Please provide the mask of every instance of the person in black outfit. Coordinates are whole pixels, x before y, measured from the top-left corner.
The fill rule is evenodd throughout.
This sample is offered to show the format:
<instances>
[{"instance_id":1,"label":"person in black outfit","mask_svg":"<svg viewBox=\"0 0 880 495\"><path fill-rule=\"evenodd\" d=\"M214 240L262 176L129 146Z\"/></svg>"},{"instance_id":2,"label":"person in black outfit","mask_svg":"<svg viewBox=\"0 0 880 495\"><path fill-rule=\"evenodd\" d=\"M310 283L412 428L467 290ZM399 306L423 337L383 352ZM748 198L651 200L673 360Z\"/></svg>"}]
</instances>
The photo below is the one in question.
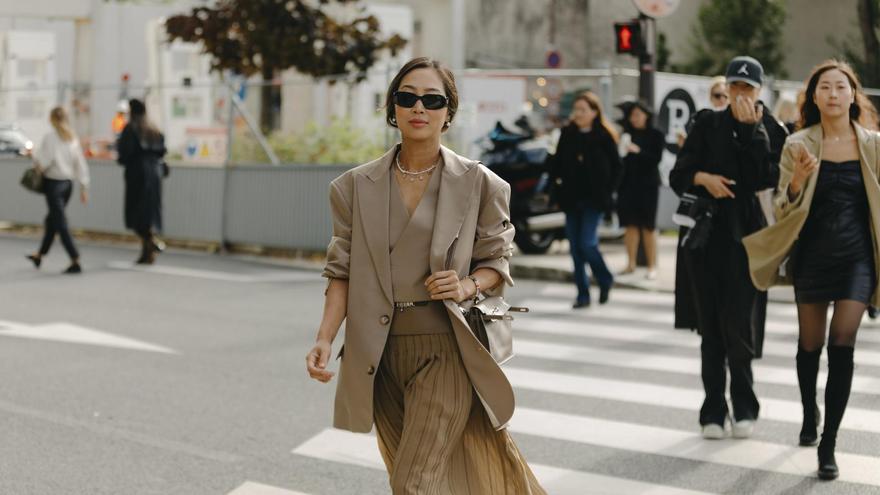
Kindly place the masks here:
<instances>
[{"instance_id":1,"label":"person in black outfit","mask_svg":"<svg viewBox=\"0 0 880 495\"><path fill-rule=\"evenodd\" d=\"M701 351L702 379L706 396L700 411L699 420L704 438L719 439L725 435L724 425L728 415L728 406L725 396L727 368L731 376L730 391L733 408L733 436L740 439L750 436L759 413L759 403L753 389L752 360L761 355L766 307L766 293L758 291L752 283L742 237L763 227L766 222L755 192L773 186L776 175L770 139L763 121L763 108L756 104L763 78L763 69L758 61L750 57L736 57L728 64L727 77L731 102L726 110L702 112L695 122L670 174L670 184L679 196L689 192L713 203L716 211L705 244L680 248L676 278L676 327L696 328L702 336ZM686 239L687 231L683 230L682 239Z\"/></svg>"},{"instance_id":2,"label":"person in black outfit","mask_svg":"<svg viewBox=\"0 0 880 495\"><path fill-rule=\"evenodd\" d=\"M600 289L599 304L606 304L614 279L599 250L598 227L604 212L611 210L613 194L616 189L621 173L621 163L617 148L617 133L603 116L601 102L595 94L587 92L576 96L571 123L562 130L555 154L550 157L550 169L553 183L558 184L558 200L566 216L566 232L574 265L574 277L578 292L573 308L582 308L590 305L589 279L584 265L588 263Z\"/></svg>"},{"instance_id":3,"label":"person in black outfit","mask_svg":"<svg viewBox=\"0 0 880 495\"><path fill-rule=\"evenodd\" d=\"M828 304L834 302L827 349L829 370L825 392L825 419L821 440L818 444L819 478L828 480L838 478L839 472L834 454L838 430L848 401L853 375L853 356L857 333L865 310L872 301L876 302L877 280L875 237L871 227L876 213L870 207L866 182L872 181L871 192L877 191L875 176L869 172L877 164L860 162L860 147L874 149L874 144L863 140L874 136L877 126L875 109L864 94L852 68L844 63L831 60L817 66L808 79L806 92L800 106L799 128L804 130L792 136L791 155L793 166L781 184L780 199L783 212L792 213L791 205L807 202L809 212L800 230L794 250L792 275L798 312L799 342L796 361L804 414L799 443L804 446L817 445L817 428L821 419L816 401L816 383L820 357L825 340ZM855 123L859 123L871 130L857 129Z\"/></svg>"},{"instance_id":4,"label":"person in black outfit","mask_svg":"<svg viewBox=\"0 0 880 495\"><path fill-rule=\"evenodd\" d=\"M661 160L665 142L663 133L651 126L652 114L649 107L643 102L637 102L626 109L623 124L624 130L629 139L622 139L625 153L623 160L623 177L618 191L617 210L620 224L626 227L624 238L628 256L628 264L622 274L629 274L635 271L640 234L644 247L648 266L647 279L656 279L656 219L660 186L661 182L658 166Z\"/></svg>"},{"instance_id":5,"label":"person in black outfit","mask_svg":"<svg viewBox=\"0 0 880 495\"><path fill-rule=\"evenodd\" d=\"M166 150L162 133L147 119L145 104L139 100L133 99L129 102L131 120L123 130L117 143L118 161L125 169L125 226L136 233L142 239L142 251L137 264L151 264L155 261L156 253L164 249L164 245L154 234L162 228L161 204L163 176L167 175L167 166L163 160Z\"/></svg>"}]
</instances>

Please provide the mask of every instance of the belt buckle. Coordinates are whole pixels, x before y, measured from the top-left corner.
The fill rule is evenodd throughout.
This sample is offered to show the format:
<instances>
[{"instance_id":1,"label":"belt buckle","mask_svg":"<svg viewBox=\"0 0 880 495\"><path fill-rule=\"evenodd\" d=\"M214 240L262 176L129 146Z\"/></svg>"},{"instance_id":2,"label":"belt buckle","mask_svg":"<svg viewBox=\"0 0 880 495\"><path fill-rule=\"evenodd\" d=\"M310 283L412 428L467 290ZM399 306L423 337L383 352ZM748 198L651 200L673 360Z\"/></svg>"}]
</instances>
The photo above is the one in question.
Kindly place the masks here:
<instances>
[{"instance_id":1,"label":"belt buckle","mask_svg":"<svg viewBox=\"0 0 880 495\"><path fill-rule=\"evenodd\" d=\"M408 307L409 308L415 307L415 303L410 301L407 301L403 302L395 302L394 304L396 309L397 309L401 312L405 311Z\"/></svg>"}]
</instances>

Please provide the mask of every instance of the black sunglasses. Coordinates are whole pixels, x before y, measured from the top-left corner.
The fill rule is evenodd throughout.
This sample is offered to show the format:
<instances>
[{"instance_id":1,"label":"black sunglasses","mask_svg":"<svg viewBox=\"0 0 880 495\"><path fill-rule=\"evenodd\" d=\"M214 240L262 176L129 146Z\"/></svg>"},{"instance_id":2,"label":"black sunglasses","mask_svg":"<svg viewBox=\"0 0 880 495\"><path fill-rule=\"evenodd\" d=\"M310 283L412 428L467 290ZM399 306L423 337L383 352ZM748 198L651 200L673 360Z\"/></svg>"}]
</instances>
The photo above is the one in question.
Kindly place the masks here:
<instances>
[{"instance_id":1,"label":"black sunglasses","mask_svg":"<svg viewBox=\"0 0 880 495\"><path fill-rule=\"evenodd\" d=\"M716 99L720 99L724 98L725 100L728 96L726 94L722 93L713 93L712 92L711 97Z\"/></svg>"},{"instance_id":2,"label":"black sunglasses","mask_svg":"<svg viewBox=\"0 0 880 495\"><path fill-rule=\"evenodd\" d=\"M396 105L405 108L412 108L420 99L425 108L431 110L436 110L441 109L447 106L448 100L445 96L437 94L425 94L420 96L410 92L400 91L396 91L393 95L393 100Z\"/></svg>"}]
</instances>

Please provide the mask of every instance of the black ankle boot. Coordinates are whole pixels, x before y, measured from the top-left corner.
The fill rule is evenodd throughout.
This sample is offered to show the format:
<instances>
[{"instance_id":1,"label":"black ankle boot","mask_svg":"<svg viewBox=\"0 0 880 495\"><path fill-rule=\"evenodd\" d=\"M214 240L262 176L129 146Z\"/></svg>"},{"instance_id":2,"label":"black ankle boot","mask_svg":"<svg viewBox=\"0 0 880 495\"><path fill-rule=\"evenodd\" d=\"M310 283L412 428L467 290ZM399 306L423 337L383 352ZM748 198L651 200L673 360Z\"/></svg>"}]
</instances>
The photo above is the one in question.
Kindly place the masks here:
<instances>
[{"instance_id":1,"label":"black ankle boot","mask_svg":"<svg viewBox=\"0 0 880 495\"><path fill-rule=\"evenodd\" d=\"M822 348L812 351L806 351L799 346L796 358L797 373L803 409L803 419L802 426L799 436L799 446L815 446L818 442L818 435L817 431L820 420L820 414L816 399L816 381Z\"/></svg>"},{"instance_id":2,"label":"black ankle boot","mask_svg":"<svg viewBox=\"0 0 880 495\"><path fill-rule=\"evenodd\" d=\"M829 435L823 432L822 440L818 448L818 477L823 480L833 480L839 477L839 471L834 454L836 439L836 431L833 435Z\"/></svg>"}]
</instances>

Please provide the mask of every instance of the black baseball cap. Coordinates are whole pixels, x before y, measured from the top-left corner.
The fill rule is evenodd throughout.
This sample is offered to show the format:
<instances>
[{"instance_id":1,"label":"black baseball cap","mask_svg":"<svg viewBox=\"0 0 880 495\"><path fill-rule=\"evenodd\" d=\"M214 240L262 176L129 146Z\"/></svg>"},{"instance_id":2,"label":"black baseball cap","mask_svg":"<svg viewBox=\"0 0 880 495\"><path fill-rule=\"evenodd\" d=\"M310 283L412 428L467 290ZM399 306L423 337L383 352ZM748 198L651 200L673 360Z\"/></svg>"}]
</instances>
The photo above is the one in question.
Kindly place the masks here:
<instances>
[{"instance_id":1,"label":"black baseball cap","mask_svg":"<svg viewBox=\"0 0 880 495\"><path fill-rule=\"evenodd\" d=\"M759 61L749 56L736 56L729 64L726 71L726 79L727 83L738 81L746 82L754 87L759 87L763 85L763 68Z\"/></svg>"}]
</instances>

